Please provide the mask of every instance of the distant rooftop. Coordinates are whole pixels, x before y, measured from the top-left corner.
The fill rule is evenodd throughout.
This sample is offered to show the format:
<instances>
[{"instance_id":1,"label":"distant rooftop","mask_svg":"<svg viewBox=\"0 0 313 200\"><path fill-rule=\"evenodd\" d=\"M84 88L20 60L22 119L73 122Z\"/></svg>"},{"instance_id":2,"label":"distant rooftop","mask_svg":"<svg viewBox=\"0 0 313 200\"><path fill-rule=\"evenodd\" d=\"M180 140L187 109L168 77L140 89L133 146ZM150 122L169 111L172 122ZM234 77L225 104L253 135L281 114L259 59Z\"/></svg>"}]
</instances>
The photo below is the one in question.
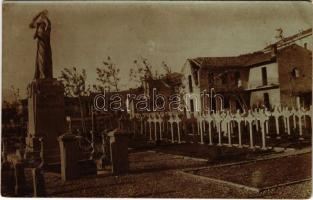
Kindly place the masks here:
<instances>
[{"instance_id":1,"label":"distant rooftop","mask_svg":"<svg viewBox=\"0 0 313 200\"><path fill-rule=\"evenodd\" d=\"M187 59L190 63L196 66L203 68L219 68L223 69L228 68L241 68L254 66L260 64L269 62L273 62L275 60L275 56L276 54L273 55L272 51L266 51L268 52L261 51L257 51L252 53L229 57L200 57L189 59ZM281 52L283 49L292 48L296 46L302 48L303 48L296 44L292 43L291 42L288 46L284 46L276 51ZM275 46L270 46L273 47Z\"/></svg>"},{"instance_id":2,"label":"distant rooftop","mask_svg":"<svg viewBox=\"0 0 313 200\"><path fill-rule=\"evenodd\" d=\"M295 42L296 41L312 35L312 28L305 30L293 35L282 39L274 43L267 46L262 50L247 54L243 54L238 56L224 57L201 57L186 59L192 64L199 67L206 67L215 68L213 67L222 68L237 68L247 67L255 65L272 61L274 57L272 54L272 51L275 47L279 51L283 49L296 45Z\"/></svg>"}]
</instances>

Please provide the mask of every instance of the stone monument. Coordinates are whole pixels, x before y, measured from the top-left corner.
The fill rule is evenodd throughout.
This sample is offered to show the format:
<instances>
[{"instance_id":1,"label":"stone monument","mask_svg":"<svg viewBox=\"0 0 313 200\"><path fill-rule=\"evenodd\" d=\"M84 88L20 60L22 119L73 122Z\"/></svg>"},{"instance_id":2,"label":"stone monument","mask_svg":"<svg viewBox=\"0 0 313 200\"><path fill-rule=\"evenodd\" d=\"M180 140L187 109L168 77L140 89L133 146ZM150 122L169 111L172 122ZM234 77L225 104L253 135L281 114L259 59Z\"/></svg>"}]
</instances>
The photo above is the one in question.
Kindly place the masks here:
<instances>
[{"instance_id":1,"label":"stone monument","mask_svg":"<svg viewBox=\"0 0 313 200\"><path fill-rule=\"evenodd\" d=\"M60 147L61 156L61 177L63 181L66 181L75 179L79 177L80 172L78 164L79 156L78 142L78 138L74 135L70 133L66 133L68 134L61 135L58 139Z\"/></svg>"},{"instance_id":2,"label":"stone monument","mask_svg":"<svg viewBox=\"0 0 313 200\"><path fill-rule=\"evenodd\" d=\"M28 86L28 131L26 141L26 158L29 160L41 160L45 166L47 165L60 163L60 152L57 138L65 132L65 122L64 99L64 87L62 83L53 78L52 67L52 56L50 42L51 22L47 16L48 12L45 10L36 15L30 25L30 28L36 29L34 37L37 41L37 51L35 69L35 75L33 80Z\"/></svg>"},{"instance_id":3,"label":"stone monument","mask_svg":"<svg viewBox=\"0 0 313 200\"><path fill-rule=\"evenodd\" d=\"M129 169L128 152L129 134L123 130L119 129L115 129L107 134L110 138L110 151L111 155L112 173L115 175L125 174L128 173Z\"/></svg>"}]
</instances>

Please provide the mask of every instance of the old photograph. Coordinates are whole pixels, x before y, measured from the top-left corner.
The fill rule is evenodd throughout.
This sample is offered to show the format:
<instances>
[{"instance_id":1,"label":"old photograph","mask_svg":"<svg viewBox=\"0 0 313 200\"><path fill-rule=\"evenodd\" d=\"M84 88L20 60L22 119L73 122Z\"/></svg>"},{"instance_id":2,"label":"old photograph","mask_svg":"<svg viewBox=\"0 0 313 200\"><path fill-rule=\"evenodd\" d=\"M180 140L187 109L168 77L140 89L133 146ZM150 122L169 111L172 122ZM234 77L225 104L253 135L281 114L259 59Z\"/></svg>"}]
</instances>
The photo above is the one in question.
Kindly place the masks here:
<instances>
[{"instance_id":1,"label":"old photograph","mask_svg":"<svg viewBox=\"0 0 313 200\"><path fill-rule=\"evenodd\" d=\"M308 1L265 2L223 1L69 1L47 2L3 1L2 6L2 54L1 193L2 197L91 197L114 198L206 198L309 199L312 193L312 37L313 3Z\"/></svg>"}]
</instances>

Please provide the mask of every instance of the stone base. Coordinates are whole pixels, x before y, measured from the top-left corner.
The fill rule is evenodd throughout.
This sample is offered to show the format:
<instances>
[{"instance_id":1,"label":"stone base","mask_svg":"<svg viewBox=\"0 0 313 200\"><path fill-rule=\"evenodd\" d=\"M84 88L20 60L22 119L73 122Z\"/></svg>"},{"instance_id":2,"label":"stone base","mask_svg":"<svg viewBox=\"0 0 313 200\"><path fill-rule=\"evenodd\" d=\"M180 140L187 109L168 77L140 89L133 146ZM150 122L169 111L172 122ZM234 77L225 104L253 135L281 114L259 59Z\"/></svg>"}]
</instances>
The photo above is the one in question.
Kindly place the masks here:
<instances>
[{"instance_id":1,"label":"stone base","mask_svg":"<svg viewBox=\"0 0 313 200\"><path fill-rule=\"evenodd\" d=\"M79 171L79 175L81 176L92 175L96 175L97 173L97 168L96 164L94 160L80 160L78 161Z\"/></svg>"},{"instance_id":2,"label":"stone base","mask_svg":"<svg viewBox=\"0 0 313 200\"><path fill-rule=\"evenodd\" d=\"M31 82L28 87L28 132L26 140L26 158L28 162L35 162L40 161L41 156L43 157L43 161L45 165L60 163L60 153L57 138L65 132L65 121L64 98L64 88L60 81L53 79L38 79ZM43 149L42 156L40 152L42 147ZM43 143L39 140L43 139Z\"/></svg>"},{"instance_id":3,"label":"stone base","mask_svg":"<svg viewBox=\"0 0 313 200\"><path fill-rule=\"evenodd\" d=\"M31 164L35 164L33 165L40 164L42 159L41 156L43 156L43 164L46 165L52 165L59 164L60 162L60 151L58 147L54 148L47 148L47 146L45 146L45 142L44 141L43 147L43 151L41 154L41 138L39 137L26 137L26 151L24 159L28 161Z\"/></svg>"}]
</instances>

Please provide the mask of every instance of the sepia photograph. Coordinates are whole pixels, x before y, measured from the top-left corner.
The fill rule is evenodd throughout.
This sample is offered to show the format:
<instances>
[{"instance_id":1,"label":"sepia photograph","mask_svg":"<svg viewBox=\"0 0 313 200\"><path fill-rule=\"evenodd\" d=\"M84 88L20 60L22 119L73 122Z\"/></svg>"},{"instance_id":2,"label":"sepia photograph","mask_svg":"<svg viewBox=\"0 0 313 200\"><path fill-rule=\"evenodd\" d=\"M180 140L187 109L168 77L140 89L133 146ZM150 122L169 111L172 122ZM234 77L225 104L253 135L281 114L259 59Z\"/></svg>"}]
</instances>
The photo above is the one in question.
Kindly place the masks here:
<instances>
[{"instance_id":1,"label":"sepia photograph","mask_svg":"<svg viewBox=\"0 0 313 200\"><path fill-rule=\"evenodd\" d=\"M1 167L1 197L90 197L113 198L178 198L275 199L310 199L312 194L312 40L313 4L308 1L78 1L2 1L2 12Z\"/></svg>"}]
</instances>

